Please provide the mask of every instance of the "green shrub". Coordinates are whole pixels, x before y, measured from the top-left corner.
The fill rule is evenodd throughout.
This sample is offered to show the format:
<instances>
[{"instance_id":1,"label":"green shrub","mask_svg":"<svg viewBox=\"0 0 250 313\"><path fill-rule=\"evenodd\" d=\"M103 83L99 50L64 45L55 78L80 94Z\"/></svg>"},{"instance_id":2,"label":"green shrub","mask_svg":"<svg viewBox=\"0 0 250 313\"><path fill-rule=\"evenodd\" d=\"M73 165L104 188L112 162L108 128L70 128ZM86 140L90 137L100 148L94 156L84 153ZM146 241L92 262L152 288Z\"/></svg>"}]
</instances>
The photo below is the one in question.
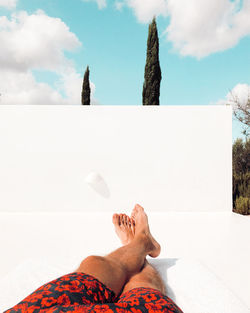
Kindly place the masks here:
<instances>
[{"instance_id":1,"label":"green shrub","mask_svg":"<svg viewBox=\"0 0 250 313\"><path fill-rule=\"evenodd\" d=\"M237 213L245 215L249 215L250 213L250 199L249 197L245 197L241 196L237 198L235 202L235 207L234 211Z\"/></svg>"},{"instance_id":2,"label":"green shrub","mask_svg":"<svg viewBox=\"0 0 250 313\"><path fill-rule=\"evenodd\" d=\"M250 139L246 139L245 142L241 139L237 139L233 145L233 211L237 213L246 215L250 215L250 156Z\"/></svg>"}]
</instances>

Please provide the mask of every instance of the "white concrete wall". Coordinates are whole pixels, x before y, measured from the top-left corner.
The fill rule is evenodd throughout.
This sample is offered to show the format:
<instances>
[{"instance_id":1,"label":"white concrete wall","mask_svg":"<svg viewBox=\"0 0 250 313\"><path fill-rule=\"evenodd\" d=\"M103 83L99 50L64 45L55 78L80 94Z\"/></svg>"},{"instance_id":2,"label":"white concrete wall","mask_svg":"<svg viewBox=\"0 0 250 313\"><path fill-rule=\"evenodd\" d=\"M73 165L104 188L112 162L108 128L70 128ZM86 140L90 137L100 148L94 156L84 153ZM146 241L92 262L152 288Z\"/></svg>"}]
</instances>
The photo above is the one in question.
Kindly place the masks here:
<instances>
[{"instance_id":1,"label":"white concrete wall","mask_svg":"<svg viewBox=\"0 0 250 313\"><path fill-rule=\"evenodd\" d=\"M0 212L45 211L122 211L132 208L136 202L153 211L231 211L232 202L231 161L232 140L231 129L231 108L224 106L162 106L158 107L124 106L7 106L0 105ZM89 184L84 180L93 171L100 175L88 177Z\"/></svg>"}]
</instances>

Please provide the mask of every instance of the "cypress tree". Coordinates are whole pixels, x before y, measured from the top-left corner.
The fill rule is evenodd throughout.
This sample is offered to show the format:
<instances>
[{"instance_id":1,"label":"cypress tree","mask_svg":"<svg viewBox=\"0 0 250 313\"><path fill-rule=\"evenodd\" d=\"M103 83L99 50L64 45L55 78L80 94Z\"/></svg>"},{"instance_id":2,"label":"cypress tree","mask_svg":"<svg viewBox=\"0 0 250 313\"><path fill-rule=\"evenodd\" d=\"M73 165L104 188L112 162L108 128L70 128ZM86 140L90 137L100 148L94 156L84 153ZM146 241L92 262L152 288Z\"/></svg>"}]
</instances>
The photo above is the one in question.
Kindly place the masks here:
<instances>
[{"instance_id":1,"label":"cypress tree","mask_svg":"<svg viewBox=\"0 0 250 313\"><path fill-rule=\"evenodd\" d=\"M89 75L89 67L87 66L84 76L82 88L81 101L82 105L90 105L90 92Z\"/></svg>"},{"instance_id":2,"label":"cypress tree","mask_svg":"<svg viewBox=\"0 0 250 313\"><path fill-rule=\"evenodd\" d=\"M149 26L147 44L147 55L145 69L144 77L143 92L143 105L159 105L160 90L161 74L161 70L159 60L159 43L157 27L155 17L154 17L151 24Z\"/></svg>"}]
</instances>

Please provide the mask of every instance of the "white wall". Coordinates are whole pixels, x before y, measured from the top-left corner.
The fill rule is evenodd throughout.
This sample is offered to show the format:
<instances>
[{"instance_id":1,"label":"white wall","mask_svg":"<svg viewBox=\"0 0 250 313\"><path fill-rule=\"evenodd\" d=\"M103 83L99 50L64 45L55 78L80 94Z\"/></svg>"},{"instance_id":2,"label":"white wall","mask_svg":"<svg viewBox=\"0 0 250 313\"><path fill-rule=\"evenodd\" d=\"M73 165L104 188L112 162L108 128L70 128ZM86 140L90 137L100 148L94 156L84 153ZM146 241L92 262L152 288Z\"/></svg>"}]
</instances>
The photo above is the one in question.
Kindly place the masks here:
<instances>
[{"instance_id":1,"label":"white wall","mask_svg":"<svg viewBox=\"0 0 250 313\"><path fill-rule=\"evenodd\" d=\"M127 106L6 106L0 105L0 211L115 211L124 211L138 203L153 211L231 211L232 202L231 163L232 136L231 107L225 106L163 106L157 107ZM85 183L86 176L95 170L102 178L93 185Z\"/></svg>"}]
</instances>

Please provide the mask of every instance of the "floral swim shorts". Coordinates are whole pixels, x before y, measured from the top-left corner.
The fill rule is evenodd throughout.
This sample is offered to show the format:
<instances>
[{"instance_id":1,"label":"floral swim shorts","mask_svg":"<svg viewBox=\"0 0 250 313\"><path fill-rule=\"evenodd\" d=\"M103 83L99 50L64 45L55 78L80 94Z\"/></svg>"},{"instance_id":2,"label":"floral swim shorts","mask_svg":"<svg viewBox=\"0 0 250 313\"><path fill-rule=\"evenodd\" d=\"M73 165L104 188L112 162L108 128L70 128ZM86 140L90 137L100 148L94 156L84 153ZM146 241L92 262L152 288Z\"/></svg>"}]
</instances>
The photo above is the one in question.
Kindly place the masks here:
<instances>
[{"instance_id":1,"label":"floral swim shorts","mask_svg":"<svg viewBox=\"0 0 250 313\"><path fill-rule=\"evenodd\" d=\"M153 313L183 313L172 300L155 289L142 287L133 289L123 294L119 297L116 297L114 292L107 287L93 276L75 272L63 276L44 285L39 288L14 307L4 312L5 313L59 313L63 312L70 313Z\"/></svg>"}]
</instances>

